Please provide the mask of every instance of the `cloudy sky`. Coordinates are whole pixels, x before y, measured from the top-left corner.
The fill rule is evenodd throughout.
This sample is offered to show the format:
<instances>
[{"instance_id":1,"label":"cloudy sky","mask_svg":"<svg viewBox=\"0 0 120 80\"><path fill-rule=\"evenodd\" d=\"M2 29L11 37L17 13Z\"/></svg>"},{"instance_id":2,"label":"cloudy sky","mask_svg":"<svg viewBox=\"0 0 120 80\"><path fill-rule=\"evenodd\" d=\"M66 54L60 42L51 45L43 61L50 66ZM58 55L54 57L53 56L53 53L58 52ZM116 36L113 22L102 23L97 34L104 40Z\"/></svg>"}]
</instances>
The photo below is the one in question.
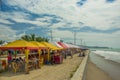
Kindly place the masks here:
<instances>
[{"instance_id":1,"label":"cloudy sky","mask_svg":"<svg viewBox=\"0 0 120 80\"><path fill-rule=\"evenodd\" d=\"M70 42L73 43L74 41L74 33L76 33L76 38L77 36L76 43L80 45L82 40L82 44L94 46L105 46L117 48L120 48L120 0L0 0L0 40L11 41L18 39L23 35L33 33L39 36L39 35L45 37L50 38L50 31L52 30L53 35L53 39L56 40L63 39L65 43L66 42Z\"/></svg>"}]
</instances>

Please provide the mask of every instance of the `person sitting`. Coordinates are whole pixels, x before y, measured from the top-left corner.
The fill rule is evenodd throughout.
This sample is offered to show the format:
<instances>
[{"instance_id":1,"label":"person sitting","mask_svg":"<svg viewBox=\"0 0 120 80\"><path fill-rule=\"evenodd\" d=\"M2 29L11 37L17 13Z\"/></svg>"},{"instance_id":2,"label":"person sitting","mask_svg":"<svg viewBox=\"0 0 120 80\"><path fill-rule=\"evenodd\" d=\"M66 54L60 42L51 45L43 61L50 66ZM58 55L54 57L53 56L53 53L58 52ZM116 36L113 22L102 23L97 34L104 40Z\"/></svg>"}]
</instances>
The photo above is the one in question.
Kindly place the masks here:
<instances>
[{"instance_id":1,"label":"person sitting","mask_svg":"<svg viewBox=\"0 0 120 80\"><path fill-rule=\"evenodd\" d=\"M38 62L38 61L35 55L33 58L33 64L36 70Z\"/></svg>"},{"instance_id":2,"label":"person sitting","mask_svg":"<svg viewBox=\"0 0 120 80\"><path fill-rule=\"evenodd\" d=\"M82 56L85 57L85 51L84 49Z\"/></svg>"},{"instance_id":3,"label":"person sitting","mask_svg":"<svg viewBox=\"0 0 120 80\"><path fill-rule=\"evenodd\" d=\"M17 59L13 58L11 63L12 65L12 69L15 74L17 71L17 67L16 60Z\"/></svg>"},{"instance_id":4,"label":"person sitting","mask_svg":"<svg viewBox=\"0 0 120 80\"><path fill-rule=\"evenodd\" d=\"M24 65L25 65L23 60L20 56L19 58L19 63L20 71L24 71Z\"/></svg>"}]
</instances>

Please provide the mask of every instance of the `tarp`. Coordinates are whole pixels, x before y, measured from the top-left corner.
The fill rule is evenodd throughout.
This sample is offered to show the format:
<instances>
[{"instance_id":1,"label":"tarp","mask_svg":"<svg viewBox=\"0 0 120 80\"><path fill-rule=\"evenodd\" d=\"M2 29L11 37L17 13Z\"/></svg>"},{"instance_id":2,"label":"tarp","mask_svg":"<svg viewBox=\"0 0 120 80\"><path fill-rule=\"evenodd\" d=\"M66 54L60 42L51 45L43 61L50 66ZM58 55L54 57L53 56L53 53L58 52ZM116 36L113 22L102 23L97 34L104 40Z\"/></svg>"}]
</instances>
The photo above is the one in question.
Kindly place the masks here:
<instances>
[{"instance_id":1,"label":"tarp","mask_svg":"<svg viewBox=\"0 0 120 80\"><path fill-rule=\"evenodd\" d=\"M9 43L6 45L0 47L0 49L27 49L25 48L32 49L37 49L39 47L31 43L24 40L17 40L15 41L14 41L10 43Z\"/></svg>"},{"instance_id":2,"label":"tarp","mask_svg":"<svg viewBox=\"0 0 120 80\"><path fill-rule=\"evenodd\" d=\"M58 50L62 48L59 48L56 46L47 42L39 42L42 44L46 46L47 47L48 47L53 50Z\"/></svg>"}]
</instances>

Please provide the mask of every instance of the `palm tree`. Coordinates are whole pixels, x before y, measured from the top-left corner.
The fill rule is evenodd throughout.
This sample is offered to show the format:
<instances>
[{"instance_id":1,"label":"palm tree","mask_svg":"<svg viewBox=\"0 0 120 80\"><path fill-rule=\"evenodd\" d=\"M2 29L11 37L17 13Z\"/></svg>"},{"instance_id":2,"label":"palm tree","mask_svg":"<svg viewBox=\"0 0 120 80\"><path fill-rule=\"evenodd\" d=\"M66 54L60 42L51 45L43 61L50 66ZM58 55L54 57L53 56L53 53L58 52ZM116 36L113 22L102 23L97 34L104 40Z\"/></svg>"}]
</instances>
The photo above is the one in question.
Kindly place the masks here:
<instances>
[{"instance_id":1,"label":"palm tree","mask_svg":"<svg viewBox=\"0 0 120 80\"><path fill-rule=\"evenodd\" d=\"M40 37L36 37L36 41L40 42L43 41L42 37L38 36Z\"/></svg>"},{"instance_id":2,"label":"palm tree","mask_svg":"<svg viewBox=\"0 0 120 80\"><path fill-rule=\"evenodd\" d=\"M47 38L43 38L45 42L48 42L50 40Z\"/></svg>"},{"instance_id":3,"label":"palm tree","mask_svg":"<svg viewBox=\"0 0 120 80\"><path fill-rule=\"evenodd\" d=\"M36 41L41 42L43 41L48 42L50 40L48 38L44 38L43 36L43 38L39 36L37 38L36 36Z\"/></svg>"},{"instance_id":4,"label":"palm tree","mask_svg":"<svg viewBox=\"0 0 120 80\"><path fill-rule=\"evenodd\" d=\"M25 35L20 38L27 41L30 41L30 36L29 35Z\"/></svg>"},{"instance_id":5,"label":"palm tree","mask_svg":"<svg viewBox=\"0 0 120 80\"><path fill-rule=\"evenodd\" d=\"M30 37L30 41L36 41L36 37L35 34L30 34L29 37Z\"/></svg>"},{"instance_id":6,"label":"palm tree","mask_svg":"<svg viewBox=\"0 0 120 80\"><path fill-rule=\"evenodd\" d=\"M25 35L20 38L27 41L36 41L40 42L44 41L48 42L50 40L48 39L40 36L36 36L35 34L31 34L29 35Z\"/></svg>"},{"instance_id":7,"label":"palm tree","mask_svg":"<svg viewBox=\"0 0 120 80\"><path fill-rule=\"evenodd\" d=\"M4 43L6 41L0 40L0 45Z\"/></svg>"}]
</instances>

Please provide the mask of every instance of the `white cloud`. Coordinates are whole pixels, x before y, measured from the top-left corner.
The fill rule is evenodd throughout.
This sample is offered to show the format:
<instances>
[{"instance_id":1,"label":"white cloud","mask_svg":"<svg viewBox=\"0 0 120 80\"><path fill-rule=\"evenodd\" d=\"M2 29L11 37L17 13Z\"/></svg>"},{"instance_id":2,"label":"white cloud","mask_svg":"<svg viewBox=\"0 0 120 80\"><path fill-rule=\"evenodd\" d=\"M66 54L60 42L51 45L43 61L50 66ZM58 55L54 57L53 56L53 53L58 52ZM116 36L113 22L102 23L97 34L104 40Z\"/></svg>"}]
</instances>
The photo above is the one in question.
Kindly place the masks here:
<instances>
[{"instance_id":1,"label":"white cloud","mask_svg":"<svg viewBox=\"0 0 120 80\"><path fill-rule=\"evenodd\" d=\"M41 14L39 13L44 13L53 14L57 15L61 17L65 20L73 23L77 23L81 21L84 23L86 24L84 25L90 26L94 28L105 30L110 28L113 27L113 24L110 23L114 21L112 20L114 20L115 23L117 21L115 20L113 19L117 17L120 16L120 9L119 11L120 7L120 1L118 0L113 3L109 4L111 3L106 3L105 0L87 0L87 2L81 7L76 5L76 2L80 1L78 0L16 0L18 1L14 0L8 0L9 4L13 5L17 5L30 11L36 13ZM73 24L73 26L78 27L79 27L79 24ZM117 24L115 27L119 27ZM118 24L120 25L120 21Z\"/></svg>"},{"instance_id":2,"label":"white cloud","mask_svg":"<svg viewBox=\"0 0 120 80\"><path fill-rule=\"evenodd\" d=\"M67 37L71 38L71 36L73 33L69 31L63 31L55 30L54 28L53 35L54 37L65 38L66 37L67 39Z\"/></svg>"},{"instance_id":3,"label":"white cloud","mask_svg":"<svg viewBox=\"0 0 120 80\"><path fill-rule=\"evenodd\" d=\"M0 17L3 19L9 19L7 18L11 19L15 19L13 18L18 19L28 19L29 17L28 18L29 14L22 12L1 12L0 14L1 16Z\"/></svg>"},{"instance_id":4,"label":"white cloud","mask_svg":"<svg viewBox=\"0 0 120 80\"><path fill-rule=\"evenodd\" d=\"M7 24L13 24L13 23L9 21L4 19L0 19L0 23Z\"/></svg>"},{"instance_id":5,"label":"white cloud","mask_svg":"<svg viewBox=\"0 0 120 80\"><path fill-rule=\"evenodd\" d=\"M64 19L60 22L52 25L50 28L54 29L53 34L54 37L57 38L73 38L73 33L72 33L69 31L62 31L56 30L56 28L63 27L68 27L68 25L67 23L73 23L69 25L71 27L76 27L80 28L84 26L90 26L94 28L102 30L106 30L114 27L116 28L120 28L120 6L120 0L117 0L113 3L106 3L105 0L87 0L87 2L82 6L81 7L76 5L76 2L80 0L16 0L8 0L7 2L11 5L20 6L18 7L24 8L31 12L38 14L44 14L42 13L57 15ZM88 33L77 33L77 38L82 39L89 45L94 45L119 47L118 43L119 45L120 37L119 39L120 32L113 33L113 34L95 33L90 32ZM45 26L49 24L45 22L44 23L40 21L48 20L49 22L51 18L50 17L38 18L36 20L32 21L29 20L29 14L28 14L21 12L5 13L5 11L2 15L3 21L2 22L8 23L10 22L4 21L4 20L8 18L10 18L18 22L23 23L21 22L33 24L39 26ZM15 35L15 31L8 27L5 29L12 34ZM5 33L2 31L1 33L3 37L9 34L10 33L5 32L6 35L2 34ZM85 24L79 24L79 22L83 22ZM31 28L29 29L35 29L33 28L35 27ZM77 40L79 41L78 43L81 41ZM23 35L22 33L21 35Z\"/></svg>"},{"instance_id":6,"label":"white cloud","mask_svg":"<svg viewBox=\"0 0 120 80\"><path fill-rule=\"evenodd\" d=\"M45 21L44 23L37 20L36 21L32 21L24 19L12 19L15 21L21 23L28 23L39 26L43 27L48 25L47 21L46 23Z\"/></svg>"},{"instance_id":7,"label":"white cloud","mask_svg":"<svg viewBox=\"0 0 120 80\"><path fill-rule=\"evenodd\" d=\"M59 23L54 24L50 27L53 29L60 28L58 27L63 27L67 24L63 22L59 22Z\"/></svg>"},{"instance_id":8,"label":"white cloud","mask_svg":"<svg viewBox=\"0 0 120 80\"><path fill-rule=\"evenodd\" d=\"M118 31L114 33L115 35L119 36L120 35L120 31Z\"/></svg>"},{"instance_id":9,"label":"white cloud","mask_svg":"<svg viewBox=\"0 0 120 80\"><path fill-rule=\"evenodd\" d=\"M16 32L17 31L13 30L7 26L1 25L0 26L0 40L4 40L7 41L5 40L10 41L15 40L17 37Z\"/></svg>"},{"instance_id":10,"label":"white cloud","mask_svg":"<svg viewBox=\"0 0 120 80\"><path fill-rule=\"evenodd\" d=\"M46 16L42 18L36 18L37 21L45 21L45 20L49 21L53 18L49 17Z\"/></svg>"},{"instance_id":11,"label":"white cloud","mask_svg":"<svg viewBox=\"0 0 120 80\"><path fill-rule=\"evenodd\" d=\"M86 45L90 45L101 46L107 46L116 48L120 48L120 45L119 47L120 43L119 40L120 42L120 37L119 36L120 32L118 32L110 34L99 33L95 33L91 32L87 33L83 32L85 33L77 33L77 37L78 39L83 39L83 43L85 40ZM79 44L80 40L78 40L78 41L79 45L80 43Z\"/></svg>"},{"instance_id":12,"label":"white cloud","mask_svg":"<svg viewBox=\"0 0 120 80\"><path fill-rule=\"evenodd\" d=\"M88 45L93 46L106 46L116 48L120 48L120 41L119 43L120 39L120 36L119 38L120 32L120 31L115 33L109 34L100 33L88 32L89 33L83 32L77 32L76 35L76 44L80 45L81 43L81 39L82 41L82 45L86 45L90 46ZM53 36L54 40L58 39L62 39L66 42L69 42L74 43L74 33L73 33L69 31L60 31L55 29L51 32L53 32Z\"/></svg>"},{"instance_id":13,"label":"white cloud","mask_svg":"<svg viewBox=\"0 0 120 80\"><path fill-rule=\"evenodd\" d=\"M39 26L43 27L49 25L49 23L45 22L41 22L44 20L48 20L49 18L49 22L51 18L49 17L40 18L36 18L36 20L31 21L30 19L29 21L29 16L32 16L28 14L23 12L10 12L12 13L4 12L3 14L3 11L0 15L2 15L0 21L1 22L7 24L13 24L13 23L7 20L4 19L10 19L16 22L21 23L27 23Z\"/></svg>"}]
</instances>

